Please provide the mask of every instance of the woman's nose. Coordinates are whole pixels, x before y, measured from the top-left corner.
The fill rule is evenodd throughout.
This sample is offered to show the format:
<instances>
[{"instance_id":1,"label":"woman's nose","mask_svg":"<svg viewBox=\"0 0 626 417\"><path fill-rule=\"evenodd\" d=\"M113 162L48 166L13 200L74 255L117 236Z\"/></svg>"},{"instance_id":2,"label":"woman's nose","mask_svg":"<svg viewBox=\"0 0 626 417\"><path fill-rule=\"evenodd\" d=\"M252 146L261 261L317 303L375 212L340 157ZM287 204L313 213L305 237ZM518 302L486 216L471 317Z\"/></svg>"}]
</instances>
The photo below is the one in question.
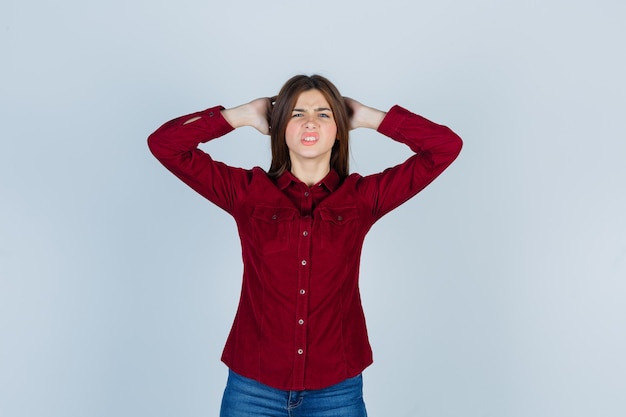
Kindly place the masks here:
<instances>
[{"instance_id":1,"label":"woman's nose","mask_svg":"<svg viewBox=\"0 0 626 417\"><path fill-rule=\"evenodd\" d=\"M317 124L313 116L307 116L306 123L305 121L305 126L308 128L312 128L317 127Z\"/></svg>"}]
</instances>

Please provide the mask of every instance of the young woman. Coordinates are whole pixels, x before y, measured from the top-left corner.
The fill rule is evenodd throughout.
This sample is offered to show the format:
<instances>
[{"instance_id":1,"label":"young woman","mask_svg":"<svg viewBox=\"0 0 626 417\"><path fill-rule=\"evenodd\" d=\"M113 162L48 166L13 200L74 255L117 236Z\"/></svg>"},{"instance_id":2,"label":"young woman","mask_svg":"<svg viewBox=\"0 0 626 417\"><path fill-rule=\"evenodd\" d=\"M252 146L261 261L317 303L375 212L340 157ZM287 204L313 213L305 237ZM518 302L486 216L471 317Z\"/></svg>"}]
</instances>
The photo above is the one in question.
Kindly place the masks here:
<instances>
[{"instance_id":1,"label":"young woman","mask_svg":"<svg viewBox=\"0 0 626 417\"><path fill-rule=\"evenodd\" d=\"M244 268L240 303L221 358L230 370L221 410L221 417L266 416L366 416L362 390L361 372L373 362L358 286L361 249L366 233L377 220L422 190L451 164L461 150L462 140L447 127L436 124L397 106L383 112L342 96L333 84L324 77L298 75L289 80L275 98L262 98L227 110L220 106L172 120L153 133L148 140L151 151L164 166L199 193L234 217L240 235ZM198 144L220 137L241 126L251 126L271 138L272 160L269 170L235 168L214 160L199 148ZM349 129L370 128L408 146L415 154L402 164L373 175L348 174Z\"/></svg>"}]
</instances>

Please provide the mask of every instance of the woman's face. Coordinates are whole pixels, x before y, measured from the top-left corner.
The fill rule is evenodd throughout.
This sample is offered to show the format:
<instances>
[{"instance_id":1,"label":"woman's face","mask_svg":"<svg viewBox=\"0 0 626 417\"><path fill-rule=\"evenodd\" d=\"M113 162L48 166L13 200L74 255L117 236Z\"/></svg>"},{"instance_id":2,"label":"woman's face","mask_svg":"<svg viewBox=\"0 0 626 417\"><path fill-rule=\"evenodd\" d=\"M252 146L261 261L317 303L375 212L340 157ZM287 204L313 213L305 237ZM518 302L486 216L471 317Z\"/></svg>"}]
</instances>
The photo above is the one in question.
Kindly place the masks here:
<instances>
[{"instance_id":1,"label":"woman's face","mask_svg":"<svg viewBox=\"0 0 626 417\"><path fill-rule=\"evenodd\" d=\"M301 93L297 100L286 128L285 137L292 164L297 161L309 163L315 161L330 164L331 151L336 139L337 129L334 117L329 104L319 90L311 89Z\"/></svg>"}]
</instances>

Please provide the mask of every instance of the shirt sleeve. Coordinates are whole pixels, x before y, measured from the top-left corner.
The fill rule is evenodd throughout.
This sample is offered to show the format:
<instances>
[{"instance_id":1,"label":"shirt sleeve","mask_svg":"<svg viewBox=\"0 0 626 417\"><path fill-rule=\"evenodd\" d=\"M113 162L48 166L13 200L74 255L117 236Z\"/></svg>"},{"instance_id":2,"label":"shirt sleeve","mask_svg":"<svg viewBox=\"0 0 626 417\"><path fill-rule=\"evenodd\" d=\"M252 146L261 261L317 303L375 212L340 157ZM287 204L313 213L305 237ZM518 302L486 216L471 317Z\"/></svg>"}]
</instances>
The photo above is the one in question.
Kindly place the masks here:
<instances>
[{"instance_id":1,"label":"shirt sleeve","mask_svg":"<svg viewBox=\"0 0 626 417\"><path fill-rule=\"evenodd\" d=\"M357 191L371 203L373 217L376 220L417 194L434 180L456 159L462 148L462 139L447 127L434 123L399 106L395 106L390 109L378 129L379 132L401 143L407 144L415 154L403 163L379 173L360 178L357 184Z\"/></svg>"},{"instance_id":2,"label":"shirt sleeve","mask_svg":"<svg viewBox=\"0 0 626 417\"><path fill-rule=\"evenodd\" d=\"M235 129L222 117L221 111L225 107L217 106L200 112L194 113L174 119L164 124L148 137L148 146L153 155L171 172L197 192L226 211L232 213L233 204L239 191L244 188L249 181L250 174L248 170L231 167L225 164L214 160L206 153L198 148L199 144L222 136ZM199 118L189 123L184 123L195 118Z\"/></svg>"}]
</instances>

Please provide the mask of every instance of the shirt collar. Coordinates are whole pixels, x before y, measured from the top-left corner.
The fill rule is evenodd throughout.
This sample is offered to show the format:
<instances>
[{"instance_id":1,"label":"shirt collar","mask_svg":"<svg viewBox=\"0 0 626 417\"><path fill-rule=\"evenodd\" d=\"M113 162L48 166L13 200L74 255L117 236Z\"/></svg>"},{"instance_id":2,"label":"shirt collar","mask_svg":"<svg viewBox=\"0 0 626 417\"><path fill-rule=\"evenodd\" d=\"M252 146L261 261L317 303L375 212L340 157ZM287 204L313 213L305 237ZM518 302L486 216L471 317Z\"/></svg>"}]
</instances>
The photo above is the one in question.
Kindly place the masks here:
<instances>
[{"instance_id":1,"label":"shirt collar","mask_svg":"<svg viewBox=\"0 0 626 417\"><path fill-rule=\"evenodd\" d=\"M339 185L340 181L339 174L333 169L332 168L325 178L320 181L319 185L324 185L330 192L334 192L337 188Z\"/></svg>"},{"instance_id":2,"label":"shirt collar","mask_svg":"<svg viewBox=\"0 0 626 417\"><path fill-rule=\"evenodd\" d=\"M332 168L327 175L316 185L324 186L331 192L335 191L339 184L340 180L338 173ZM301 181L294 176L290 171L286 171L276 180L276 184L279 189L283 190L293 183L301 183Z\"/></svg>"}]
</instances>

